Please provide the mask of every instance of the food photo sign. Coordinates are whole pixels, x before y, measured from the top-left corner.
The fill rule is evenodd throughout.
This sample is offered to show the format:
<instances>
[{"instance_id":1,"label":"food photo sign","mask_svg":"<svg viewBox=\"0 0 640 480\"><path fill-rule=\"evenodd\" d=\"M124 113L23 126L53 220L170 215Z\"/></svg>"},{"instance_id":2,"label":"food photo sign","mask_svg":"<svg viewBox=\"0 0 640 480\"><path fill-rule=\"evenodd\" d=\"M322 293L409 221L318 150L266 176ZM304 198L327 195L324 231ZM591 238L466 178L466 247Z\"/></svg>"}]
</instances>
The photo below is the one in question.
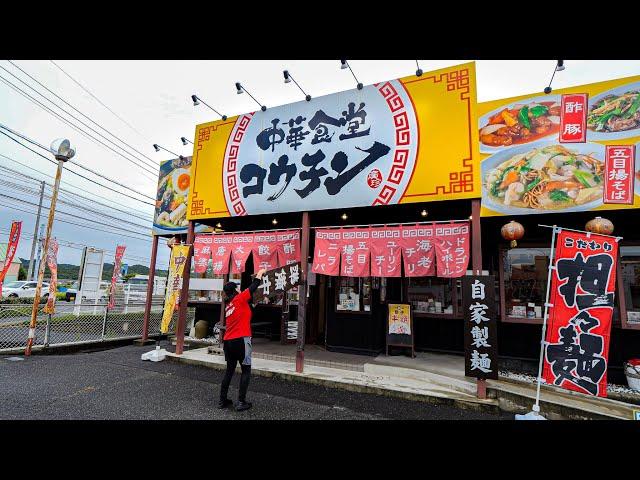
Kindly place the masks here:
<instances>
[{"instance_id":1,"label":"food photo sign","mask_svg":"<svg viewBox=\"0 0 640 480\"><path fill-rule=\"evenodd\" d=\"M481 166L482 216L514 215L640 208L640 176L636 145L640 142L640 76L636 76L557 90L548 95L529 95L478 103L478 132Z\"/></svg>"},{"instance_id":2,"label":"food photo sign","mask_svg":"<svg viewBox=\"0 0 640 480\"><path fill-rule=\"evenodd\" d=\"M221 217L459 199L477 198L480 194L477 147L475 63L467 63L435 71L379 83L299 102L198 125L194 141L194 155L187 218L193 220Z\"/></svg>"}]
</instances>

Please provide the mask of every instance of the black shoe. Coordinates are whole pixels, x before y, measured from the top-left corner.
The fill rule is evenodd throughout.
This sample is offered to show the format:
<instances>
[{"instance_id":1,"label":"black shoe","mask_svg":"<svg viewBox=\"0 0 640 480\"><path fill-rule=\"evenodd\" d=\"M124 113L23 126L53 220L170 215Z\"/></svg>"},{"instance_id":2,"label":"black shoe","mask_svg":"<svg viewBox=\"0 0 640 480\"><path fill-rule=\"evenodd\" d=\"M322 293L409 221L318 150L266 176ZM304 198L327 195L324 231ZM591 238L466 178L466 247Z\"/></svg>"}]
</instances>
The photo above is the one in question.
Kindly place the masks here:
<instances>
[{"instance_id":1,"label":"black shoe","mask_svg":"<svg viewBox=\"0 0 640 480\"><path fill-rule=\"evenodd\" d=\"M219 400L218 407L219 409L223 409L232 405L233 403L230 399Z\"/></svg>"},{"instance_id":2,"label":"black shoe","mask_svg":"<svg viewBox=\"0 0 640 480\"><path fill-rule=\"evenodd\" d=\"M250 409L252 407L252 403L250 402L245 402L239 402L238 403L235 408L237 412L238 411L241 411Z\"/></svg>"}]
</instances>

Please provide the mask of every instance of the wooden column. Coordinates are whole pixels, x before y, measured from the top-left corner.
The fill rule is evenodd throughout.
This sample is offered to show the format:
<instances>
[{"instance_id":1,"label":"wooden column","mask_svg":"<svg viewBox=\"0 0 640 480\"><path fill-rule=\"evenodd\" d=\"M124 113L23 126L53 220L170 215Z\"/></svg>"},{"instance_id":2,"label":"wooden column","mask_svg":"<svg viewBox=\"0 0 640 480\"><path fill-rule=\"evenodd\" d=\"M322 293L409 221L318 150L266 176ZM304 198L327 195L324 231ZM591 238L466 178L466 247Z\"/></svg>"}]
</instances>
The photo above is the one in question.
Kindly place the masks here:
<instances>
[{"instance_id":1,"label":"wooden column","mask_svg":"<svg viewBox=\"0 0 640 480\"><path fill-rule=\"evenodd\" d=\"M296 372L302 373L304 366L305 327L307 311L307 270L309 253L310 233L310 221L309 212L303 212L302 219L301 244L301 267L300 282L298 287L299 291L298 314L297 344L296 355Z\"/></svg>"},{"instance_id":2,"label":"wooden column","mask_svg":"<svg viewBox=\"0 0 640 480\"><path fill-rule=\"evenodd\" d=\"M142 337L140 343L145 344L148 339L149 320L152 306L152 297L154 289L155 270L156 264L157 251L159 240L159 235L153 235L153 239L149 269L147 293L144 313Z\"/></svg>"},{"instance_id":3,"label":"wooden column","mask_svg":"<svg viewBox=\"0 0 640 480\"><path fill-rule=\"evenodd\" d=\"M176 349L175 353L179 355L183 353L185 328L186 324L186 319L188 296L190 273L194 239L194 222L189 220L186 244L190 247L189 248L184 268L182 288L181 291L179 305L179 312L176 330Z\"/></svg>"},{"instance_id":4,"label":"wooden column","mask_svg":"<svg viewBox=\"0 0 640 480\"><path fill-rule=\"evenodd\" d=\"M482 275L482 261L481 238L480 205L480 199L472 199L472 218L471 222L472 232L472 265L473 275ZM482 379L477 379L477 397L480 399L486 399L486 380Z\"/></svg>"}]
</instances>

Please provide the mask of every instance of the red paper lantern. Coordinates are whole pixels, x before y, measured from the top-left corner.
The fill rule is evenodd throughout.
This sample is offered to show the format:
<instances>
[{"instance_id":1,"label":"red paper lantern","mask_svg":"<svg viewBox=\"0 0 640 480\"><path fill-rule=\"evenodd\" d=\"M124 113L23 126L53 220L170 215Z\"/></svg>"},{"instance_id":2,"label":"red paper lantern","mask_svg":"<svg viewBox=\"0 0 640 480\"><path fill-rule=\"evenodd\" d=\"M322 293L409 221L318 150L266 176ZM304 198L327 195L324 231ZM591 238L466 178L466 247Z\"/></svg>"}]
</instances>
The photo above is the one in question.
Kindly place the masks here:
<instances>
[{"instance_id":1,"label":"red paper lantern","mask_svg":"<svg viewBox=\"0 0 640 480\"><path fill-rule=\"evenodd\" d=\"M524 228L521 224L517 222L512 220L501 228L501 234L504 239L510 241L511 248L517 247L517 240L519 240L523 237L524 233Z\"/></svg>"},{"instance_id":2,"label":"red paper lantern","mask_svg":"<svg viewBox=\"0 0 640 480\"><path fill-rule=\"evenodd\" d=\"M613 233L614 227L613 223L609 220L605 218L600 217L596 217L585 224L585 229L590 232L598 234L610 235Z\"/></svg>"}]
</instances>

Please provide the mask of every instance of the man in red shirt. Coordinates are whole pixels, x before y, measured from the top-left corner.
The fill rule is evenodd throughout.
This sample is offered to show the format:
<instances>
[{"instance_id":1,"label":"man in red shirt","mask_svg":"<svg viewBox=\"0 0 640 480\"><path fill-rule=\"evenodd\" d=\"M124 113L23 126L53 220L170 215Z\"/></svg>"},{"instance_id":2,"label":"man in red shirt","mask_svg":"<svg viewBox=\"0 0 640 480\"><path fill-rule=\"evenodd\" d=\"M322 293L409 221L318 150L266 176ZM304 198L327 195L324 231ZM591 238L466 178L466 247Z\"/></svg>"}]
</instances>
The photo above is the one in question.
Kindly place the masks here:
<instances>
[{"instance_id":1,"label":"man in red shirt","mask_svg":"<svg viewBox=\"0 0 640 480\"><path fill-rule=\"evenodd\" d=\"M236 363L240 363L242 373L240 381L237 411L247 410L253 405L246 401L246 393L249 385L251 366L251 323L252 311L249 305L253 294L260 284L262 277L266 270L262 268L256 275L250 286L241 292L238 285L234 282L229 282L223 286L226 303L225 308L226 328L223 339L223 348L227 365L225 375L222 382L218 408L225 408L233 404L227 397L229 386L236 368Z\"/></svg>"}]
</instances>

